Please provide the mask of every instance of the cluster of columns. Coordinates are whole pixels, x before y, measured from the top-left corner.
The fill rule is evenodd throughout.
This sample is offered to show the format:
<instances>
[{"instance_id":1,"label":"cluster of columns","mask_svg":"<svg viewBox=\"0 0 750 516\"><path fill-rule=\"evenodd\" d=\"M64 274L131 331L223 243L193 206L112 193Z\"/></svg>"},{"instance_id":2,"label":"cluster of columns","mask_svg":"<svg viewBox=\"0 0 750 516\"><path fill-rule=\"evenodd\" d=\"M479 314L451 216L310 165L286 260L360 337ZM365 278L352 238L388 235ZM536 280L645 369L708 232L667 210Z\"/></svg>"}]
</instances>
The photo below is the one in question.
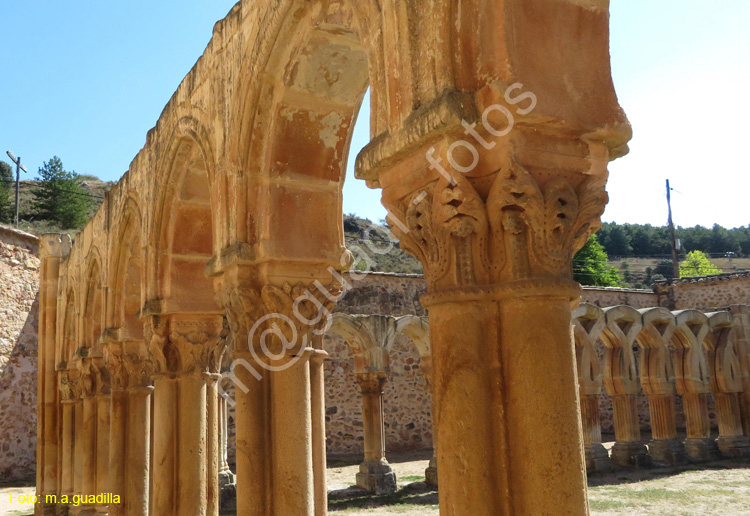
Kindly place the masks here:
<instances>
[{"instance_id":1,"label":"cluster of columns","mask_svg":"<svg viewBox=\"0 0 750 516\"><path fill-rule=\"evenodd\" d=\"M647 466L653 462L672 465L726 456L748 456L750 451L747 429L743 429L743 415L750 408L743 404L744 376L740 363L747 352L740 338L745 330L741 320L729 310L705 314L696 310L669 311L662 307L639 309L622 305L603 309L583 302L573 313L573 321L586 465L590 471L605 470L613 463L622 466ZM599 400L603 388L612 399L615 440L610 456L602 445ZM642 440L637 402L641 391L648 399L652 438L647 446ZM676 426L676 395L681 395L688 436L683 440L678 437ZM716 440L711 437L708 403L710 395L714 397L719 424L719 435ZM742 312L744 307L734 307L735 311Z\"/></svg>"}]
</instances>

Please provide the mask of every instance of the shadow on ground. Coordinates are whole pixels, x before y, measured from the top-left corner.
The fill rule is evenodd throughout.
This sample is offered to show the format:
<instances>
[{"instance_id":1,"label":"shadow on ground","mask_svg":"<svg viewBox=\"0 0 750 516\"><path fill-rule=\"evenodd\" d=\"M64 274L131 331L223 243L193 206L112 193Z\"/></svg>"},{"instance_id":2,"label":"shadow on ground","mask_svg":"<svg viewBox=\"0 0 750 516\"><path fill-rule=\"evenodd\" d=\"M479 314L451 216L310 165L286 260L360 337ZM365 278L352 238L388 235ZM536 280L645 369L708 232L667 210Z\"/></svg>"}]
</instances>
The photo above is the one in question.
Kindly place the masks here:
<instances>
[{"instance_id":1,"label":"shadow on ground","mask_svg":"<svg viewBox=\"0 0 750 516\"><path fill-rule=\"evenodd\" d=\"M724 459L715 461L695 463L679 466L662 466L647 468L622 468L618 467L609 472L595 473L588 476L588 487L596 487L608 485L628 484L668 477L675 476L688 471L712 471L742 469L747 469L750 465L750 458Z\"/></svg>"},{"instance_id":2,"label":"shadow on ground","mask_svg":"<svg viewBox=\"0 0 750 516\"><path fill-rule=\"evenodd\" d=\"M355 508L360 509L373 509L387 506L410 505L438 505L438 494L436 489L423 482L414 482L401 487L395 494L375 496L363 489L353 488L331 491L329 495L329 512L342 511Z\"/></svg>"}]
</instances>

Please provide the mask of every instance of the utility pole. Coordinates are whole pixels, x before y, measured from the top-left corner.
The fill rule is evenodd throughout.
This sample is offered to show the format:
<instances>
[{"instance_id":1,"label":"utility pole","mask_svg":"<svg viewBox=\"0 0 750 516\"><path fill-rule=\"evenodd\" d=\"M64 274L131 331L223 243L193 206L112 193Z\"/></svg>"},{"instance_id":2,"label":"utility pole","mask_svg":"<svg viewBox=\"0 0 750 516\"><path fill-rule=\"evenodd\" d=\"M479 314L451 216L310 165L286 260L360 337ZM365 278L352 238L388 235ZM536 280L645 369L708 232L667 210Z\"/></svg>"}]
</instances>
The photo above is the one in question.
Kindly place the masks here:
<instances>
[{"instance_id":1,"label":"utility pole","mask_svg":"<svg viewBox=\"0 0 750 516\"><path fill-rule=\"evenodd\" d=\"M677 242L675 236L675 231L672 217L671 202L671 190L668 178L666 181L666 190L668 209L668 223L670 234L674 279L679 279L679 267L677 255Z\"/></svg>"},{"instance_id":2,"label":"utility pole","mask_svg":"<svg viewBox=\"0 0 750 516\"><path fill-rule=\"evenodd\" d=\"M12 161L16 164L16 174L15 197L15 227L18 228L19 224L19 190L20 174L20 170L23 170L27 174L27 170L25 166L21 165L21 157L16 158L12 151L8 150L7 154Z\"/></svg>"}]
</instances>

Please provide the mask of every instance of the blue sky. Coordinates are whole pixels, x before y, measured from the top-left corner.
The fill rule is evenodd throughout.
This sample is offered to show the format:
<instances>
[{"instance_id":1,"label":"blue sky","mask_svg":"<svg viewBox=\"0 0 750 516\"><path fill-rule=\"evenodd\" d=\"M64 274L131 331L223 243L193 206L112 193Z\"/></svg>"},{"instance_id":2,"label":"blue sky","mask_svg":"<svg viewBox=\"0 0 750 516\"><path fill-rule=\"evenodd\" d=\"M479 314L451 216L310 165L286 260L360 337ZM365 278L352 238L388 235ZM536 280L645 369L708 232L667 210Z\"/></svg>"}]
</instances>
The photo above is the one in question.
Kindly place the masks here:
<instances>
[{"instance_id":1,"label":"blue sky","mask_svg":"<svg viewBox=\"0 0 750 516\"><path fill-rule=\"evenodd\" d=\"M231 10L234 0L186 0L165 2L136 0L124 2L60 1L13 2L5 0L0 10L3 26L0 56L4 73L0 85L0 160L8 148L21 157L33 177L42 162L58 154L68 169L114 181L120 177L145 141L146 132L153 126L167 101L211 38L213 24ZM611 200L603 219L608 221L665 224L666 218L664 179L671 178L674 189L673 206L676 223L684 226L721 224L729 227L749 224L750 166L743 151L750 141L750 3L746 0L612 0L611 10L613 75L619 98L635 129L629 155L611 164L609 190ZM385 217L377 193L352 177L350 165L345 190L344 210L377 220ZM355 130L349 163L368 140L369 112L365 103Z\"/></svg>"}]
</instances>

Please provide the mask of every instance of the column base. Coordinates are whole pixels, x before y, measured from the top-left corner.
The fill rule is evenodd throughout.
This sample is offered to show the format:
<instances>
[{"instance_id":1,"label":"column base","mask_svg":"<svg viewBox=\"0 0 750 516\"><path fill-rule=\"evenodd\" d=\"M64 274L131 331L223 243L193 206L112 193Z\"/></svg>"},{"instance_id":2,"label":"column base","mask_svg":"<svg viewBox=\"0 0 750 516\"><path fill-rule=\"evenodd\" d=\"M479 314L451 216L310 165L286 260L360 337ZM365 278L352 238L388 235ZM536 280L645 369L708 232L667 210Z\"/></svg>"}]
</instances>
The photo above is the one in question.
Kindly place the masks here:
<instances>
[{"instance_id":1,"label":"column base","mask_svg":"<svg viewBox=\"0 0 750 516\"><path fill-rule=\"evenodd\" d=\"M686 452L690 460L697 461L706 461L721 459L721 454L714 440L707 438L687 438L684 443Z\"/></svg>"},{"instance_id":2,"label":"column base","mask_svg":"<svg viewBox=\"0 0 750 516\"><path fill-rule=\"evenodd\" d=\"M227 470L228 471L220 471L218 475L219 481L219 485L220 489L227 485L236 483L236 476L231 471Z\"/></svg>"},{"instance_id":3,"label":"column base","mask_svg":"<svg viewBox=\"0 0 750 516\"><path fill-rule=\"evenodd\" d=\"M437 459L433 456L430 461L428 466L425 471L425 482L429 485L436 488L438 487L438 474Z\"/></svg>"},{"instance_id":4,"label":"column base","mask_svg":"<svg viewBox=\"0 0 750 516\"><path fill-rule=\"evenodd\" d=\"M219 498L220 508L221 511L236 511L237 507L237 495L236 482L228 483L220 487L220 494Z\"/></svg>"},{"instance_id":5,"label":"column base","mask_svg":"<svg viewBox=\"0 0 750 516\"><path fill-rule=\"evenodd\" d=\"M56 504L55 509L55 513L53 513L57 516L69 516L70 512L69 510L70 508L68 504Z\"/></svg>"},{"instance_id":6,"label":"column base","mask_svg":"<svg viewBox=\"0 0 750 516\"><path fill-rule=\"evenodd\" d=\"M377 495L396 493L397 487L396 477L390 466L386 460L383 459L379 461L366 461L362 463L356 476L356 486L367 490L371 493Z\"/></svg>"},{"instance_id":7,"label":"column base","mask_svg":"<svg viewBox=\"0 0 750 516\"><path fill-rule=\"evenodd\" d=\"M585 452L586 468L588 473L608 471L612 469L612 463L605 447L600 443L595 443L585 447Z\"/></svg>"},{"instance_id":8,"label":"column base","mask_svg":"<svg viewBox=\"0 0 750 516\"><path fill-rule=\"evenodd\" d=\"M611 462L619 466L626 467L646 468L651 467L652 463L651 457L648 454L646 446L640 442L616 442L612 449L611 456Z\"/></svg>"},{"instance_id":9,"label":"column base","mask_svg":"<svg viewBox=\"0 0 750 516\"><path fill-rule=\"evenodd\" d=\"M680 465L688 463L688 456L682 443L676 439L654 439L649 442L648 449L648 453L654 462L669 465Z\"/></svg>"},{"instance_id":10,"label":"column base","mask_svg":"<svg viewBox=\"0 0 750 516\"><path fill-rule=\"evenodd\" d=\"M746 457L750 456L750 440L745 436L741 436L723 437L721 436L715 440L721 453L721 454L727 457Z\"/></svg>"}]
</instances>

